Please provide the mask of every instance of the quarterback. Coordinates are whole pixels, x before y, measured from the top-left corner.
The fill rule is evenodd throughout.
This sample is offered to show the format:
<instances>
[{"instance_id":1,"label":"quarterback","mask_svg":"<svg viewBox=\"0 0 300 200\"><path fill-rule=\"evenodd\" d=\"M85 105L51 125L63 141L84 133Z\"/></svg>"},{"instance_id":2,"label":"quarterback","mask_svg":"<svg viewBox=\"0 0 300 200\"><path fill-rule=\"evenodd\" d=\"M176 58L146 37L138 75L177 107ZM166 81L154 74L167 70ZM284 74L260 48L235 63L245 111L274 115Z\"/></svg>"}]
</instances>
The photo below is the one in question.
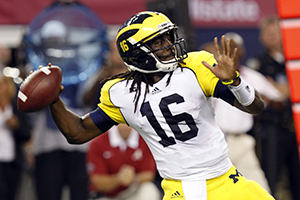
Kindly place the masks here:
<instances>
[{"instance_id":1,"label":"quarterback","mask_svg":"<svg viewBox=\"0 0 300 200\"><path fill-rule=\"evenodd\" d=\"M162 185L164 192L164 200L178 199L193 200L270 200L275 199L257 183L246 179L233 165L228 157L228 150L224 135L215 122L214 110L212 106L212 98L219 98L247 113L258 114L264 110L264 102L254 88L242 79L234 67L234 61L238 50L229 51L230 42L223 35L220 46L216 37L215 46L217 53L217 58L205 51L186 53L184 40L178 37L177 32L178 27L173 23L162 13L146 11L138 13L126 21L121 27L116 37L119 54L130 71L106 79L101 90L100 101L97 109L81 117L69 111L60 99L50 106L52 117L61 131L70 143L79 144L86 142L103 133L113 126L122 123L128 124L141 134L152 153L155 160L158 171L163 178Z\"/></svg>"}]
</instances>

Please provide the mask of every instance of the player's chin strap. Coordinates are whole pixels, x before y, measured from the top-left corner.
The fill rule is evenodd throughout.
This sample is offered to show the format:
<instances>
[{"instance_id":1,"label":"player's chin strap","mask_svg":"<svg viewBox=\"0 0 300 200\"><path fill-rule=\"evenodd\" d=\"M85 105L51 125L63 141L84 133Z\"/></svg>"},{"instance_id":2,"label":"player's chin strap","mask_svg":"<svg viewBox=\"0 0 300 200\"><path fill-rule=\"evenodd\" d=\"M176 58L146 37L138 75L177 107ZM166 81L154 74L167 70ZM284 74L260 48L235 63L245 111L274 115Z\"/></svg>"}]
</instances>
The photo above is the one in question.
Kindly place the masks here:
<instances>
[{"instance_id":1,"label":"player's chin strap","mask_svg":"<svg viewBox=\"0 0 300 200\"><path fill-rule=\"evenodd\" d=\"M242 77L240 77L241 80L239 85L238 86L228 85L228 87L234 95L238 101L240 103L244 106L248 106L254 101L255 97L255 91L254 87L249 84L242 79Z\"/></svg>"}]
</instances>

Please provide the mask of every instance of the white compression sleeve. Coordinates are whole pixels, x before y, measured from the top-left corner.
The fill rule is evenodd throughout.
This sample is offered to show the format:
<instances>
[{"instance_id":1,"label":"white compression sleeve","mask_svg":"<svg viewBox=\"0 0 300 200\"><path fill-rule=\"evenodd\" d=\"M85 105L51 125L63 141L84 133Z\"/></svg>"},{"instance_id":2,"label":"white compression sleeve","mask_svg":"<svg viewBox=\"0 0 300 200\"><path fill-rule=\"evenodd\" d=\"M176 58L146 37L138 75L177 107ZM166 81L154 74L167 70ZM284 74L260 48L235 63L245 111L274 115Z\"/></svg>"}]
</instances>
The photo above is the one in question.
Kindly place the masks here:
<instances>
[{"instance_id":1,"label":"white compression sleeve","mask_svg":"<svg viewBox=\"0 0 300 200\"><path fill-rule=\"evenodd\" d=\"M238 86L234 86L230 85L228 86L231 91L239 102L240 103L244 106L248 106L254 101L255 97L255 91L254 87L249 84L242 79L242 77L240 77L241 81L239 85Z\"/></svg>"}]
</instances>

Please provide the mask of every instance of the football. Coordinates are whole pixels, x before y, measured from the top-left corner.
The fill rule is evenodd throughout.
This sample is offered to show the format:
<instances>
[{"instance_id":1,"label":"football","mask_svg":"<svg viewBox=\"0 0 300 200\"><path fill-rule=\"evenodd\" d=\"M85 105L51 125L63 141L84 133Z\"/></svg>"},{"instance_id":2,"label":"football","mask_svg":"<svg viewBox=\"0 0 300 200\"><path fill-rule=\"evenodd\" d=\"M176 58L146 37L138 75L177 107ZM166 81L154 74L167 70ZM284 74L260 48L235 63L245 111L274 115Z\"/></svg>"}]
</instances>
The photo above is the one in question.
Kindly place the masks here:
<instances>
[{"instance_id":1,"label":"football","mask_svg":"<svg viewBox=\"0 0 300 200\"><path fill-rule=\"evenodd\" d=\"M62 81L62 70L58 66L54 66L50 64L48 66L40 68L29 75L23 82L20 86L19 90L18 95L17 105L19 110L23 112L33 112L38 111L52 104L59 94Z\"/></svg>"}]
</instances>

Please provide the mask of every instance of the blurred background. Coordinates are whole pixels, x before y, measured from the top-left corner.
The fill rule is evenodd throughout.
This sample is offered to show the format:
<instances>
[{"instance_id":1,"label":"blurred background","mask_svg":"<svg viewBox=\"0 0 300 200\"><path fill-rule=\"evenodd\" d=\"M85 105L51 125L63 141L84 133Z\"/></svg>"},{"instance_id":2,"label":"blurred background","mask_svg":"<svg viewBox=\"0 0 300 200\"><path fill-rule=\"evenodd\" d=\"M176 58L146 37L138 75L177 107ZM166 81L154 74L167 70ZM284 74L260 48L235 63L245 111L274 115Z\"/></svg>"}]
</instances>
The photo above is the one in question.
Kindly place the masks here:
<instances>
[{"instance_id":1,"label":"blurred background","mask_svg":"<svg viewBox=\"0 0 300 200\"><path fill-rule=\"evenodd\" d=\"M276 4L276 0L216 0L212 1L206 0L128 0L124 1L112 0L102 0L100 1L86 0L79 1L87 6L108 26L118 26L123 23L124 19L128 18L137 12L150 9L162 11L167 15L184 30L184 34L187 35L188 45L188 49L196 49L202 44L213 39L215 36L219 36L229 31L233 31L238 33L243 37L247 38L245 45L247 48L247 55L245 59L252 56L261 49L261 45L258 39L258 23L263 17L277 14ZM12 2L1 0L0 15L0 42L8 45L12 48L17 48L20 44L27 25L44 9L53 3L53 0L37 1L39 0L26 1L16 0Z\"/></svg>"}]
</instances>

